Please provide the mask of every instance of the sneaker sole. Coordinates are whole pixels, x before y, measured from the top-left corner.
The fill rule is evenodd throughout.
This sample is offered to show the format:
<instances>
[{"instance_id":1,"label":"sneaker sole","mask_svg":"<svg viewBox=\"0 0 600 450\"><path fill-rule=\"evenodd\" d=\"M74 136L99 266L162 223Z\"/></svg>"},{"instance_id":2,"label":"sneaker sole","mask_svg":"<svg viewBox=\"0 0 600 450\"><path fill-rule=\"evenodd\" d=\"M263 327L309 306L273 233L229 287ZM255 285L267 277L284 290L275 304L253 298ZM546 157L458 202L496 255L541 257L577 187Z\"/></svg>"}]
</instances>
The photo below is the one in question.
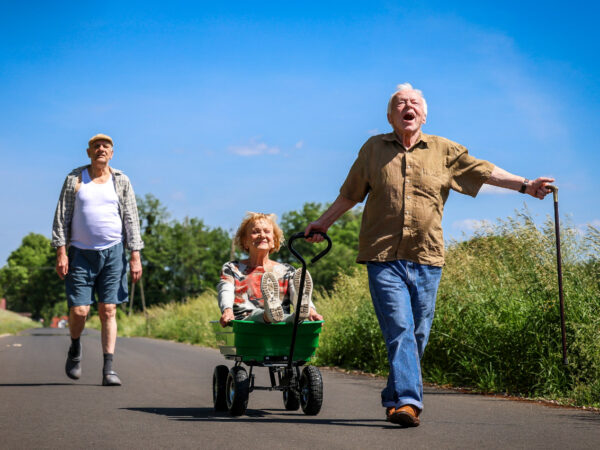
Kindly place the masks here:
<instances>
[{"instance_id":1,"label":"sneaker sole","mask_svg":"<svg viewBox=\"0 0 600 450\"><path fill-rule=\"evenodd\" d=\"M272 322L280 322L284 321L284 314L279 297L279 283L273 272L265 272L261 279L261 289L264 301L264 308L267 315Z\"/></svg>"},{"instance_id":2,"label":"sneaker sole","mask_svg":"<svg viewBox=\"0 0 600 450\"><path fill-rule=\"evenodd\" d=\"M301 297L301 301L299 309L297 306L298 298L293 299L296 311L298 311L299 316L300 320L304 320L308 318L310 306L309 302L309 298L312 293L313 285L312 279L310 274L307 270L304 285L304 291ZM301 269L297 269L294 274L293 281L296 293L297 296L300 291L300 284L302 272Z\"/></svg>"}]
</instances>

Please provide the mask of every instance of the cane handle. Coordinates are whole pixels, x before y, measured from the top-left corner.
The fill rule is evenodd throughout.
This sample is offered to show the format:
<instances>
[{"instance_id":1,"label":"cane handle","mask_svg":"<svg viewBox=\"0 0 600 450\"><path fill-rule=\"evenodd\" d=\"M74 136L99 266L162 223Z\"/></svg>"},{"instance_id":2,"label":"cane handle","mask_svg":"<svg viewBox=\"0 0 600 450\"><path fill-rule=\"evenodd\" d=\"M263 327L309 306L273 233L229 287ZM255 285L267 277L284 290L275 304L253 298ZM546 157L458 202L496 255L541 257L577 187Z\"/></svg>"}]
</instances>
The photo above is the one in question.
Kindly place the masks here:
<instances>
[{"instance_id":1,"label":"cane handle","mask_svg":"<svg viewBox=\"0 0 600 450\"><path fill-rule=\"evenodd\" d=\"M549 185L551 184L547 185L546 184L546 188L552 190L553 194L554 202L558 203L558 187L554 185Z\"/></svg>"}]
</instances>

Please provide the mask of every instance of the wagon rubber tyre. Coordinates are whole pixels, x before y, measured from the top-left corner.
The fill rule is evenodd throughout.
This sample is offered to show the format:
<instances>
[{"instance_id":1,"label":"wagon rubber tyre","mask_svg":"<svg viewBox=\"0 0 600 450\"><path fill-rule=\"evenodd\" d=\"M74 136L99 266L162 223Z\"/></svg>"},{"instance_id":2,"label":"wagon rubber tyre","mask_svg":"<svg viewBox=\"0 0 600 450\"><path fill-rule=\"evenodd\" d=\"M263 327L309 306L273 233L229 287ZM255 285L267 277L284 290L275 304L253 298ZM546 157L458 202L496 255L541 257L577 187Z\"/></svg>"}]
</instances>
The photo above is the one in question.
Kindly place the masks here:
<instances>
[{"instance_id":1,"label":"wagon rubber tyre","mask_svg":"<svg viewBox=\"0 0 600 450\"><path fill-rule=\"evenodd\" d=\"M227 408L232 416L238 416L243 415L247 407L249 392L249 380L248 375L245 369L241 367L233 367L228 374L226 384L226 400Z\"/></svg>"},{"instance_id":2,"label":"wagon rubber tyre","mask_svg":"<svg viewBox=\"0 0 600 450\"><path fill-rule=\"evenodd\" d=\"M300 398L298 394L294 391L289 389L283 391L283 401L285 409L289 411L297 411L300 407Z\"/></svg>"},{"instance_id":3,"label":"wagon rubber tyre","mask_svg":"<svg viewBox=\"0 0 600 450\"><path fill-rule=\"evenodd\" d=\"M215 367L213 374L213 403L215 411L218 412L227 411L226 392L226 386L229 369L226 365L220 365Z\"/></svg>"},{"instance_id":4,"label":"wagon rubber tyre","mask_svg":"<svg viewBox=\"0 0 600 450\"><path fill-rule=\"evenodd\" d=\"M318 368L314 366L306 366L303 370L300 379L300 402L303 412L307 415L317 415L320 411L323 400L323 386L321 374Z\"/></svg>"}]
</instances>

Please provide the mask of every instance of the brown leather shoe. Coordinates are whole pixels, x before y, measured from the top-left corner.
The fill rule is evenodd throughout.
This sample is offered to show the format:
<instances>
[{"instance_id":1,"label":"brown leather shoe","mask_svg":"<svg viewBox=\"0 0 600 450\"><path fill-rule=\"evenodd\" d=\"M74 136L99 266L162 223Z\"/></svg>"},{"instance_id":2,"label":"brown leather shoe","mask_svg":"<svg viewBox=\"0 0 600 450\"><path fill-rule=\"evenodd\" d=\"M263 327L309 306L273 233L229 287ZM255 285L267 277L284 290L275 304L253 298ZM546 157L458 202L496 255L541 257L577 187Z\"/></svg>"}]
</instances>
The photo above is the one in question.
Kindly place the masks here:
<instances>
[{"instance_id":1,"label":"brown leather shoe","mask_svg":"<svg viewBox=\"0 0 600 450\"><path fill-rule=\"evenodd\" d=\"M419 416L420 410L412 405L405 405L399 408L387 408L386 412L387 420L392 423L408 427L414 427L419 426L420 422Z\"/></svg>"},{"instance_id":2,"label":"brown leather shoe","mask_svg":"<svg viewBox=\"0 0 600 450\"><path fill-rule=\"evenodd\" d=\"M390 417L391 413L396 409L393 407L387 407L386 410L386 421L390 421Z\"/></svg>"}]
</instances>

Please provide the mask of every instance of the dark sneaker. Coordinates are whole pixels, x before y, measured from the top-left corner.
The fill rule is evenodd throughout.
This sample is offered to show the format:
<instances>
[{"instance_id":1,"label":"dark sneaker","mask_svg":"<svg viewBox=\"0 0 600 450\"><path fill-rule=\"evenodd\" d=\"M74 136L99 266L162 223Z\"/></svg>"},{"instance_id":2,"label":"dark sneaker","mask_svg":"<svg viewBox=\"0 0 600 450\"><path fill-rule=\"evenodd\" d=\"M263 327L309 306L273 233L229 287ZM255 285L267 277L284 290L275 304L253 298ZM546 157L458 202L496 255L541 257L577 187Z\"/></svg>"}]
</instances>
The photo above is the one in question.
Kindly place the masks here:
<instances>
[{"instance_id":1,"label":"dark sneaker","mask_svg":"<svg viewBox=\"0 0 600 450\"><path fill-rule=\"evenodd\" d=\"M386 417L389 422L407 427L414 427L419 426L420 422L419 416L420 410L412 405L405 405L398 408L388 408L386 411Z\"/></svg>"},{"instance_id":2,"label":"dark sneaker","mask_svg":"<svg viewBox=\"0 0 600 450\"><path fill-rule=\"evenodd\" d=\"M279 283L275 275L271 272L265 272L261 279L261 289L264 302L264 309L267 319L271 322L282 322L284 319L284 313L279 294Z\"/></svg>"},{"instance_id":3,"label":"dark sneaker","mask_svg":"<svg viewBox=\"0 0 600 450\"><path fill-rule=\"evenodd\" d=\"M116 372L111 370L107 372L103 373L103 377L102 384L104 386L121 386L121 381L118 376Z\"/></svg>"},{"instance_id":4,"label":"dark sneaker","mask_svg":"<svg viewBox=\"0 0 600 450\"><path fill-rule=\"evenodd\" d=\"M82 373L81 364L81 356L82 354L81 345L78 352L73 347L73 345L71 345L68 352L65 368L66 375L70 378L76 380L80 378Z\"/></svg>"},{"instance_id":5,"label":"dark sneaker","mask_svg":"<svg viewBox=\"0 0 600 450\"><path fill-rule=\"evenodd\" d=\"M297 269L294 274L293 278L294 294L292 301L294 305L294 310L299 314L299 320L305 320L308 318L310 309L310 300L313 288L313 282L310 274L307 270L304 285L304 289L299 308L298 305L298 299L299 295L302 270L301 269Z\"/></svg>"}]
</instances>

